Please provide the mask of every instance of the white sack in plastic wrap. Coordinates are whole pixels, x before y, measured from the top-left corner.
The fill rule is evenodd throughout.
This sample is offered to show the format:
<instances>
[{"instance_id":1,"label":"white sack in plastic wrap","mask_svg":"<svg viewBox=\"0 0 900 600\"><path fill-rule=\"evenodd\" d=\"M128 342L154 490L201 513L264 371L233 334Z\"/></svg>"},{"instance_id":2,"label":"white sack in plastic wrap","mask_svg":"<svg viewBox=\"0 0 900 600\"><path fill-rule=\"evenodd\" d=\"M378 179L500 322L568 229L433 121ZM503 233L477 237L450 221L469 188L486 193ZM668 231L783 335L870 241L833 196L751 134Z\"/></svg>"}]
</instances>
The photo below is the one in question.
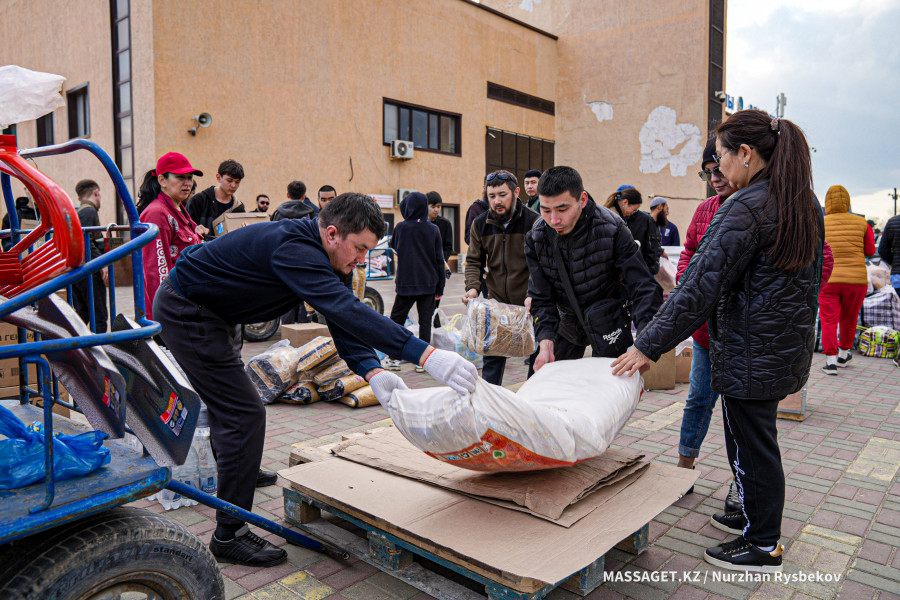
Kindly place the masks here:
<instances>
[{"instance_id":1,"label":"white sack in plastic wrap","mask_svg":"<svg viewBox=\"0 0 900 600\"><path fill-rule=\"evenodd\" d=\"M0 66L0 128L4 128L11 124L36 119L66 104L60 93L65 77L53 74L33 71L14 65Z\"/></svg>"},{"instance_id":2,"label":"white sack in plastic wrap","mask_svg":"<svg viewBox=\"0 0 900 600\"><path fill-rule=\"evenodd\" d=\"M479 471L523 471L567 466L598 456L603 453L634 411L640 399L642 384L640 376L618 377L611 373L611 359L601 357L548 363L516 392L478 380L474 394L460 396L447 387L394 391L387 409L395 425L410 442L431 456L463 468Z\"/></svg>"}]
</instances>

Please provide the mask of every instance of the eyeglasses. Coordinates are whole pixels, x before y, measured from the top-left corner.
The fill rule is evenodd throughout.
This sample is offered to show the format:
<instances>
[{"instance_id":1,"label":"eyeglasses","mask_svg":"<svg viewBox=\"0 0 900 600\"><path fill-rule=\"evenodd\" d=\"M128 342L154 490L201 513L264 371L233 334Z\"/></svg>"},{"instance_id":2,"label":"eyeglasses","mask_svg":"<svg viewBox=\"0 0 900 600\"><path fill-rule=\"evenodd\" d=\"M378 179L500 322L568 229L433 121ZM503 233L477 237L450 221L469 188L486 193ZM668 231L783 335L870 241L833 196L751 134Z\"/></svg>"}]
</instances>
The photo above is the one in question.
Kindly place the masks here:
<instances>
[{"instance_id":1,"label":"eyeglasses","mask_svg":"<svg viewBox=\"0 0 900 600\"><path fill-rule=\"evenodd\" d=\"M507 172L503 171L496 171L491 173L486 177L485 181L489 182L496 178L504 181L514 179L513 175Z\"/></svg>"},{"instance_id":2,"label":"eyeglasses","mask_svg":"<svg viewBox=\"0 0 900 600\"><path fill-rule=\"evenodd\" d=\"M721 160L725 156L729 153L734 151L734 149L729 149L721 156L719 156L715 154L712 155L714 161L719 165Z\"/></svg>"},{"instance_id":3,"label":"eyeglasses","mask_svg":"<svg viewBox=\"0 0 900 600\"><path fill-rule=\"evenodd\" d=\"M724 177L720 170L718 166L712 170L701 170L698 174L701 180L705 182L709 182L713 176L724 179Z\"/></svg>"}]
</instances>

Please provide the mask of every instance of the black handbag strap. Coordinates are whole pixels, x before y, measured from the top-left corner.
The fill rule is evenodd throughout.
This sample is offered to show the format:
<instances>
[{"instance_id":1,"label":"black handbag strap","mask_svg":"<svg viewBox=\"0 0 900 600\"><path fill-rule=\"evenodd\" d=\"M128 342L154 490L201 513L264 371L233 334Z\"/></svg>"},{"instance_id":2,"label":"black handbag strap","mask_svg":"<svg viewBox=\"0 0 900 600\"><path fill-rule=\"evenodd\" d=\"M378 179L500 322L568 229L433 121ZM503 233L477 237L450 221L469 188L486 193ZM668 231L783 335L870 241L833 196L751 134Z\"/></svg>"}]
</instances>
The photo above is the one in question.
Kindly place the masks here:
<instances>
[{"instance_id":1,"label":"black handbag strap","mask_svg":"<svg viewBox=\"0 0 900 600\"><path fill-rule=\"evenodd\" d=\"M565 290L569 301L586 335L594 353L599 356L600 353L593 341L593 337L590 330L587 325L580 307L568 274L567 266L558 247L558 234L552 244L553 248L554 258L556 260L561 281Z\"/></svg>"}]
</instances>

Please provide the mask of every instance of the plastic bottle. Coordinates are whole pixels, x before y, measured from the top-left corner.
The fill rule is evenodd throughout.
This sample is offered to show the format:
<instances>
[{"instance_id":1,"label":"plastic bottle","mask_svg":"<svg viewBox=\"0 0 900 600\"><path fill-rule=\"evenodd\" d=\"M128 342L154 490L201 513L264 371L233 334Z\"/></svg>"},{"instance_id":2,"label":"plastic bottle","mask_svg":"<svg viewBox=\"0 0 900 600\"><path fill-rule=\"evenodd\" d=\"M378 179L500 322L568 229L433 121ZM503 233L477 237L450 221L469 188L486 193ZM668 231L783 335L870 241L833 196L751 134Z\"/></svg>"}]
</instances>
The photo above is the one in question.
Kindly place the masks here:
<instances>
[{"instance_id":1,"label":"plastic bottle","mask_svg":"<svg viewBox=\"0 0 900 600\"><path fill-rule=\"evenodd\" d=\"M183 465L173 467L172 478L186 485L199 489L199 464L198 455L196 449L192 446ZM184 497L180 497L181 502L180 506L191 506L199 504L195 501Z\"/></svg>"},{"instance_id":2,"label":"plastic bottle","mask_svg":"<svg viewBox=\"0 0 900 600\"><path fill-rule=\"evenodd\" d=\"M202 404L192 444L198 455L198 473L199 489L204 492L213 495L217 494L217 467L210 443L210 430L208 424L208 418L205 405Z\"/></svg>"},{"instance_id":3,"label":"plastic bottle","mask_svg":"<svg viewBox=\"0 0 900 600\"><path fill-rule=\"evenodd\" d=\"M166 488L157 493L156 497L165 510L171 510L179 508L182 504L183 499L180 494L178 494Z\"/></svg>"}]
</instances>

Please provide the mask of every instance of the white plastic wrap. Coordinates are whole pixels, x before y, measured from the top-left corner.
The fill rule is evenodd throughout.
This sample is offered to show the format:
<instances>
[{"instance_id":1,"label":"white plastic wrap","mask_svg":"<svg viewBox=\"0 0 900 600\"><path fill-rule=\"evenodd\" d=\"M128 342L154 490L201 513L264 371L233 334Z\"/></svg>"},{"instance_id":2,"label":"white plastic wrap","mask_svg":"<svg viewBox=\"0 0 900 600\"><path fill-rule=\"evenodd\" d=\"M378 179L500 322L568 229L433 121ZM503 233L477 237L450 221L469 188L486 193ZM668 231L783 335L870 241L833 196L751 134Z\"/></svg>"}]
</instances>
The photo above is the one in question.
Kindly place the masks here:
<instances>
[{"instance_id":1,"label":"white plastic wrap","mask_svg":"<svg viewBox=\"0 0 900 600\"><path fill-rule=\"evenodd\" d=\"M493 299L486 300L479 298L472 298L468 303L466 322L462 329L462 340L471 351L487 356L524 357L533 353L535 346L535 339L532 319L525 307L501 303Z\"/></svg>"},{"instance_id":2,"label":"white plastic wrap","mask_svg":"<svg viewBox=\"0 0 900 600\"><path fill-rule=\"evenodd\" d=\"M14 65L0 66L0 129L12 124L36 119L64 105L64 100L60 92L66 77L53 74L33 71Z\"/></svg>"},{"instance_id":3,"label":"white plastic wrap","mask_svg":"<svg viewBox=\"0 0 900 600\"><path fill-rule=\"evenodd\" d=\"M604 452L636 408L642 391L640 376L620 377L611 374L611 359L601 357L548 363L516 392L478 380L474 394L461 397L447 387L394 391L387 409L395 425L411 443L431 456L463 468L479 471L524 471L568 466L598 456Z\"/></svg>"},{"instance_id":4,"label":"white plastic wrap","mask_svg":"<svg viewBox=\"0 0 900 600\"><path fill-rule=\"evenodd\" d=\"M441 327L434 329L432 333L431 345L436 348L455 352L470 362L474 363L477 368L482 368L483 362L483 357L469 349L462 341L462 328L465 322L465 316L459 313L454 315L448 319L443 310L438 309L439 320Z\"/></svg>"}]
</instances>

